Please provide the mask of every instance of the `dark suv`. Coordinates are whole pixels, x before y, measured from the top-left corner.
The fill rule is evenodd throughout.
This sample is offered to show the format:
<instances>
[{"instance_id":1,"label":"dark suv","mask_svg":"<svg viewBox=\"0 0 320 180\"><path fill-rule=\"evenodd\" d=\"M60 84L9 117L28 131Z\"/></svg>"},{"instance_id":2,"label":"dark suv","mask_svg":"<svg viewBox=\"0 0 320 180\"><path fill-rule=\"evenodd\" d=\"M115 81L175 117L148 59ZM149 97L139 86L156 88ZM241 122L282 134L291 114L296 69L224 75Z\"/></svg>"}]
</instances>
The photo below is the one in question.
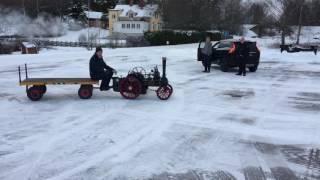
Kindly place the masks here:
<instances>
[{"instance_id":1,"label":"dark suv","mask_svg":"<svg viewBox=\"0 0 320 180\"><path fill-rule=\"evenodd\" d=\"M237 67L239 66L239 62L237 61L236 54L236 49L239 43L240 43L239 40L231 39L227 40L224 40L217 42L213 45L212 50L213 53L211 59L212 63L220 66L221 71L226 72L231 68ZM250 72L256 72L258 68L260 60L260 51L257 46L256 42L247 41L245 42L249 47L249 56L247 60L247 67L249 68ZM199 43L198 52L198 61L202 61L203 57L202 50L203 47L204 49L205 41L204 43L203 41Z\"/></svg>"}]
</instances>

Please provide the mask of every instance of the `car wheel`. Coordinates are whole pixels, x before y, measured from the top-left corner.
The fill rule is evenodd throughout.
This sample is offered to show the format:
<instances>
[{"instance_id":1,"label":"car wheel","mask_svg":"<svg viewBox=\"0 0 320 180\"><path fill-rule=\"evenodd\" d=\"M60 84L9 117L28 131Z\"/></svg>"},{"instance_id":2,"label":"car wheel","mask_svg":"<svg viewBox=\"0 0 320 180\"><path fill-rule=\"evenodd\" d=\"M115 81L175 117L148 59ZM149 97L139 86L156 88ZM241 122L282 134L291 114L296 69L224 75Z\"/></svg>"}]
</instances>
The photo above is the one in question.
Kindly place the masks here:
<instances>
[{"instance_id":1,"label":"car wheel","mask_svg":"<svg viewBox=\"0 0 320 180\"><path fill-rule=\"evenodd\" d=\"M226 62L224 62L224 61L220 63L220 68L222 72L228 72L229 70L229 68Z\"/></svg>"},{"instance_id":2,"label":"car wheel","mask_svg":"<svg viewBox=\"0 0 320 180\"><path fill-rule=\"evenodd\" d=\"M258 68L258 65L256 65L252 67L249 67L249 71L252 72L256 72Z\"/></svg>"}]
</instances>

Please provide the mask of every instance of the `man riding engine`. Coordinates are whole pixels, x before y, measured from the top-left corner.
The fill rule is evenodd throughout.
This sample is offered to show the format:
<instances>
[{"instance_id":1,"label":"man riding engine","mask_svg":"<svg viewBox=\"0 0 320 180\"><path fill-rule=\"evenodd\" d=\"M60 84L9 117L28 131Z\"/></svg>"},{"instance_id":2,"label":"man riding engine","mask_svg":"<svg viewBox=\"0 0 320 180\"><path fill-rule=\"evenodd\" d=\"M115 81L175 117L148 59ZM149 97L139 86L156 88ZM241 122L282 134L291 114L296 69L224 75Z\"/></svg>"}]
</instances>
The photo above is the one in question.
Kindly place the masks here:
<instances>
[{"instance_id":1,"label":"man riding engine","mask_svg":"<svg viewBox=\"0 0 320 180\"><path fill-rule=\"evenodd\" d=\"M113 74L116 74L116 70L106 64L103 59L103 51L101 47L97 47L94 55L91 57L90 62L90 76L92 80L102 80L100 88L101 91L106 91L110 89L109 84Z\"/></svg>"}]
</instances>

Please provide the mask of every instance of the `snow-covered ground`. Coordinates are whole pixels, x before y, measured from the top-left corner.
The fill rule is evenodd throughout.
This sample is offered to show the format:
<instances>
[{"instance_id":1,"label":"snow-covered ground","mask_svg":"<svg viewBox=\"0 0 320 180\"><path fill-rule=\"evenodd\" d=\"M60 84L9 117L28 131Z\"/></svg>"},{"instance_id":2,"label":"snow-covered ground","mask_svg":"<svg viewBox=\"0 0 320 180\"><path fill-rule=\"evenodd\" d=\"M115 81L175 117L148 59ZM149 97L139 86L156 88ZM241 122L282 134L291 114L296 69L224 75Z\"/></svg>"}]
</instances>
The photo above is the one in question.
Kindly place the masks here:
<instances>
[{"instance_id":1,"label":"snow-covered ground","mask_svg":"<svg viewBox=\"0 0 320 180\"><path fill-rule=\"evenodd\" d=\"M247 77L234 76L235 72L223 73L215 67L211 74L203 74L201 64L196 61L196 44L185 45L139 48L105 49L105 59L107 63L117 69L120 75L124 75L135 66L144 66L148 69L156 64L160 64L162 55L168 58L168 77L175 90L173 97L167 102L159 101L153 91L133 101L124 100L117 92L95 92L92 100L80 100L77 96L78 86L51 86L41 102L32 102L27 99L24 87L18 87L17 65L29 63L31 77L88 77L88 60L93 53L79 48L63 48L42 51L39 55L16 55L0 56L0 179L11 180L25 180L122 179L179 179L262 180L266 179L291 180L306 178L310 180L320 179L320 66L320 58L312 53L280 54L279 50L270 49L264 44L260 45L262 52L260 68L257 73L249 73Z\"/></svg>"},{"instance_id":2,"label":"snow-covered ground","mask_svg":"<svg viewBox=\"0 0 320 180\"><path fill-rule=\"evenodd\" d=\"M320 26L303 26L301 30L300 43L303 44L312 44L320 46ZM295 44L297 40L298 28L298 26L293 26L291 27L293 32L290 36L286 36L286 44ZM243 26L244 35L247 37L257 37L257 34L251 30L249 30L255 26L256 25L250 25L248 24ZM265 39L269 40L269 45L272 44L270 41L270 40L274 42L273 43L278 43L278 45L281 41L281 35L279 34L277 35L272 37L272 38L267 36ZM259 38L258 41L260 40Z\"/></svg>"}]
</instances>

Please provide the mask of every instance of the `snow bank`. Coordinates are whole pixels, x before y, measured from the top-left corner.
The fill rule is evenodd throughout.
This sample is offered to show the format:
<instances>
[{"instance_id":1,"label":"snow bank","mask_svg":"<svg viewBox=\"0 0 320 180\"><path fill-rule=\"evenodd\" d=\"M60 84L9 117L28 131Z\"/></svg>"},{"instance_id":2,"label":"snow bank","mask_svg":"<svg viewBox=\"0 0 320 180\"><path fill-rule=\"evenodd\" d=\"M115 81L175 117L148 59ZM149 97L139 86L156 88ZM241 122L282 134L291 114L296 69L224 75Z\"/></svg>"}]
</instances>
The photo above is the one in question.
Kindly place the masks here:
<instances>
[{"instance_id":1,"label":"snow bank","mask_svg":"<svg viewBox=\"0 0 320 180\"><path fill-rule=\"evenodd\" d=\"M69 31L71 30L66 31L66 34L62 36L50 38L47 38L47 39L55 41L61 41L72 42L76 42L81 41L81 36L84 37L83 41L87 41L88 33L90 38L91 39L100 43L104 43L108 42L107 38L109 35L109 30L104 29L100 28L85 28L78 31Z\"/></svg>"}]
</instances>

